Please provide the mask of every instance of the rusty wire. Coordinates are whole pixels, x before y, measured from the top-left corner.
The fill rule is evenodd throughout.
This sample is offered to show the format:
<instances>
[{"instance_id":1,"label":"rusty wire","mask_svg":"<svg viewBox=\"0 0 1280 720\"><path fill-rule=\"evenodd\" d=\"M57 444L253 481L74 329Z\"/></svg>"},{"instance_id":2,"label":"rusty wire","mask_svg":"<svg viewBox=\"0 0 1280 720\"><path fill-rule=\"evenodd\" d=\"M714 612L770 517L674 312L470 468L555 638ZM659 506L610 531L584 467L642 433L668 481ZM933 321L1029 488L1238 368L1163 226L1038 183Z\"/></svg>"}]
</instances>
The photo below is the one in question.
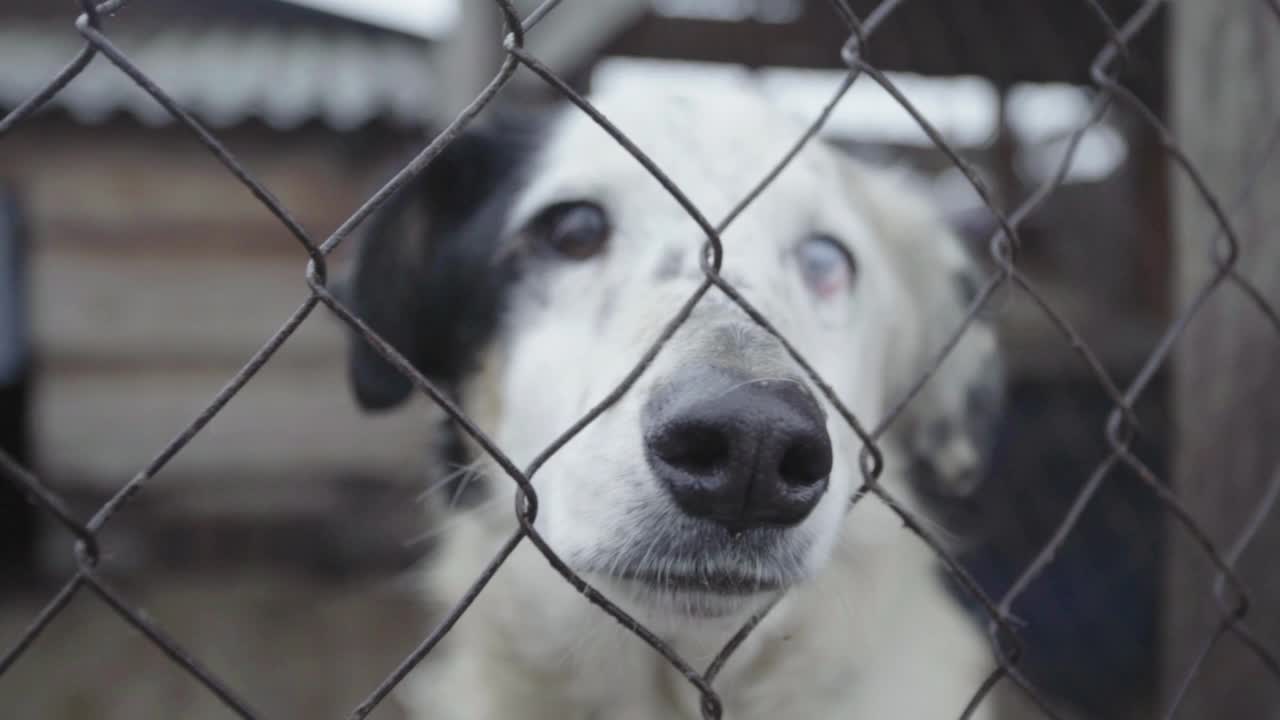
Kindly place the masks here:
<instances>
[{"instance_id":1,"label":"rusty wire","mask_svg":"<svg viewBox=\"0 0 1280 720\"><path fill-rule=\"evenodd\" d=\"M430 143L323 241L318 243L230 151L111 42L103 24L129 0L80 1L81 13L74 23L85 44L72 60L35 94L0 120L0 140L41 108L101 55L142 89L197 138L298 241L304 253L307 296L197 416L89 518L79 518L52 488L0 452L0 472L75 537L76 571L0 658L0 675L17 661L76 596L87 590L124 621L133 626L237 716L250 719L262 717L119 592L100 573L99 533L248 383L320 304L325 306L441 408L517 484L516 530L434 629L348 717L366 718L451 630L518 545L529 541L569 584L669 661L701 695L704 718L721 718L724 708L712 684L723 666L768 610L755 616L731 638L704 671L696 670L668 645L570 569L533 528L539 500L530 480L549 458L623 396L651 364L700 301L714 289L733 302L781 344L861 440L863 485L850 503L881 501L927 544L987 615L996 667L957 715L967 719L995 687L1008 678L1051 719L1059 715L1016 668L1022 652L1014 607L1070 537L1076 523L1116 466L1131 468L1212 561L1221 620L1192 663L1166 711L1171 718L1215 645L1231 633L1280 681L1280 660L1245 624L1250 595L1233 568L1280 497L1278 472L1245 526L1224 551L1198 526L1195 515L1129 448L1138 428L1133 407L1156 373L1167 364L1175 344L1210 296L1227 284L1242 292L1280 336L1280 313L1238 272L1239 240L1225 209L1157 115L1118 80L1131 40L1149 26L1167 0L1145 0L1133 15L1118 24L1096 0L1078 0L1094 14L1108 37L1089 70L1097 90L1088 118L1068 135L1067 148L1056 171L1025 200L1009 211L1000 208L978 174L869 59L876 29L908 0L885 0L863 19L843 0L831 0L833 14L849 28L849 41L837 51L848 70L821 111L766 175L717 223L711 223L665 172L585 99L525 48L525 32L554 13L560 0L547 0L522 21L508 0L494 0L506 27L503 62L491 81ZM522 64L607 132L667 190L704 232L703 280L620 383L522 470L436 386L340 301L329 289L326 257L392 195L424 170L493 100ZM719 236L817 134L853 83L865 76L891 94L972 185L1000 225L987 245L996 267L926 371L881 419L857 418L777 328L718 273L724 252ZM1107 393L1113 407L1104 428L1109 450L1076 496L1047 543L1000 598L989 597L938 539L878 481L885 464L878 442L888 426L936 374L963 335L1000 289L1009 285L1025 293ZM1109 374L1083 337L1018 268L1019 226L1061 186L1085 133L1115 105L1125 105L1157 135L1169 157L1182 169L1217 222L1209 243L1217 271L1175 316L1133 380L1123 388ZM1256 180L1280 142L1280 125L1247 177ZM1280 19L1276 0L1261 0ZM1253 188L1247 180L1240 201Z\"/></svg>"}]
</instances>

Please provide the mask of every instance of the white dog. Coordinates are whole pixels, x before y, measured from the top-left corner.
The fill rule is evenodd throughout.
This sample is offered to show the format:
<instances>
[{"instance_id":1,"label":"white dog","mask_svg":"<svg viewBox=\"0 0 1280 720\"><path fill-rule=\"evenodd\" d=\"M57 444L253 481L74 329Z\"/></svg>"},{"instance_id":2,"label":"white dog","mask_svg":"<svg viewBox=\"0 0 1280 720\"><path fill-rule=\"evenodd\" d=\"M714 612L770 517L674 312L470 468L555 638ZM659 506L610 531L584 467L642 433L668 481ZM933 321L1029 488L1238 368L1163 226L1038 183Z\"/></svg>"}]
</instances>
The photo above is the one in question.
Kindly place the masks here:
<instances>
[{"instance_id":1,"label":"white dog","mask_svg":"<svg viewBox=\"0 0 1280 720\"><path fill-rule=\"evenodd\" d=\"M627 393L536 471L537 530L566 564L701 671L750 616L782 597L714 680L727 718L941 719L958 717L992 667L991 650L979 627L946 588L940 559L875 496L850 504L862 483L859 438L781 344L713 287ZM682 207L632 156L580 111L568 108L517 117L466 132L374 221L362 245L350 290L353 309L429 378L441 385L516 464L523 467L623 380L704 278L699 262L705 235ZM928 367L974 297L976 272L959 242L914 189L815 141L725 231L722 275L788 339L858 419L873 427ZM515 551L442 645L406 683L423 719L630 720L701 717L698 691L659 654L585 599L526 541ZM592 102L665 171L714 225L781 159L804 126L746 89L699 97L647 90L604 94ZM967 493L977 475L1001 391L993 330L979 322L882 438L885 487L917 516L927 511L912 488ZM472 442L461 442L447 460L467 464L484 497L453 516L432 564L428 590L442 608L456 602L515 529L514 483ZM392 408L408 396L412 386L361 340L351 351L356 397L368 409Z\"/></svg>"}]
</instances>

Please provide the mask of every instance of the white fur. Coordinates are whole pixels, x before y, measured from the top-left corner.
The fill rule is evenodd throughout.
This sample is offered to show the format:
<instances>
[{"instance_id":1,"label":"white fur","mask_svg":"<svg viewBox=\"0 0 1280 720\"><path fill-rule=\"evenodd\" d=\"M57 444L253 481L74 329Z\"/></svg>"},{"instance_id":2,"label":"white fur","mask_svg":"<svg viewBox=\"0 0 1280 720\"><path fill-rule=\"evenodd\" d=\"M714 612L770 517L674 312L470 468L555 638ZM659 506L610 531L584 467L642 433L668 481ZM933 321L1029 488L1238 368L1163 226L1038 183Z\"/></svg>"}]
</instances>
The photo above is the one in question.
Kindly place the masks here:
<instances>
[{"instance_id":1,"label":"white fur","mask_svg":"<svg viewBox=\"0 0 1280 720\"><path fill-rule=\"evenodd\" d=\"M836 461L826 494L812 513L779 543L778 554L794 556L795 582L714 682L730 720L774 718L916 719L957 717L992 666L987 641L943 589L938 558L875 497L848 506L861 481L858 438L824 399ZM833 149L815 142L724 232L724 277L780 329L866 427L877 425L958 322L962 308L950 291L952 274L968 262L958 244L908 185L859 165ZM478 371L462 394L468 411L518 465L526 464L620 382L702 279L696 258L704 238L695 222L639 164L585 116L573 110L558 119L507 219L513 244L527 219L552 202L586 197L607 208L615 230L602 257L546 270L523 282ZM408 679L401 695L423 720L700 718L698 694L666 661L568 585L527 540L514 553L428 662ZM535 526L562 559L701 670L751 614L773 599L764 594L736 600L661 596L635 589L598 571L627 550L652 546L658 534L680 532L680 512L646 467L639 412L650 390L681 367L711 361L736 363L757 377L803 378L783 349L714 288L631 390L542 467L533 480L541 507ZM596 96L592 101L660 165L714 225L780 159L802 126L748 92L698 97L646 92ZM425 586L441 611L456 602L514 530L513 484L491 461L480 464L495 497L450 522ZM803 284L788 250L815 230L838 236L857 258L858 273L847 293L819 302ZM884 486L915 512L897 443L885 442ZM960 374L992 350L990 330L977 326L947 363ZM942 373L918 400L946 404L959 394ZM683 258L677 278L658 281L656 270L672 252ZM716 331L735 327L732 343Z\"/></svg>"}]
</instances>

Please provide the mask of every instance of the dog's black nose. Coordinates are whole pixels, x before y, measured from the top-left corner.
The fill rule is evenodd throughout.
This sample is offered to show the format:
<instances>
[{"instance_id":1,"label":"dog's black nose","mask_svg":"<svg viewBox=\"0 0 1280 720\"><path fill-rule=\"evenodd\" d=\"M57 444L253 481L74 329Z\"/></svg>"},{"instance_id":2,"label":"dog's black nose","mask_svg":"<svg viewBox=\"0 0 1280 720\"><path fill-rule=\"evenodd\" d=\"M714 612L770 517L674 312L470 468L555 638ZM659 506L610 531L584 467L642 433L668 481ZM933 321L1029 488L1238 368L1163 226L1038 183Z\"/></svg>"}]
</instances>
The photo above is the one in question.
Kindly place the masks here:
<instances>
[{"instance_id":1,"label":"dog's black nose","mask_svg":"<svg viewBox=\"0 0 1280 720\"><path fill-rule=\"evenodd\" d=\"M796 380L748 379L731 372L710 368L688 373L664 387L650 402L645 414L645 440L649 465L683 510L692 516L711 520L734 532L756 527L789 526L801 522L817 504L827 486L832 466L832 450L822 411L810 393Z\"/></svg>"}]
</instances>

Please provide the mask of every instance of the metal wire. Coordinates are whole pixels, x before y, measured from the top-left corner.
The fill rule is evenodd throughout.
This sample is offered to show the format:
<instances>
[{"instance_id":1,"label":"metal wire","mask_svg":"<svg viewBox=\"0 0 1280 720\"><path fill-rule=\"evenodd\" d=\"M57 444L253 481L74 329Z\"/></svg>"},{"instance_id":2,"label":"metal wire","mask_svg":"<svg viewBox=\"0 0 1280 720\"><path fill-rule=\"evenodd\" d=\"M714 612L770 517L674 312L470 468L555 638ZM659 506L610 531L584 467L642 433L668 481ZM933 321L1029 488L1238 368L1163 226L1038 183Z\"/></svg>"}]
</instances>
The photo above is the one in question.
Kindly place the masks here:
<instances>
[{"instance_id":1,"label":"metal wire","mask_svg":"<svg viewBox=\"0 0 1280 720\"><path fill-rule=\"evenodd\" d=\"M516 530L434 629L349 716L366 718L411 671L437 647L520 543L532 543L564 580L666 659L700 695L704 718L722 718L724 706L713 685L717 675L769 609L755 615L700 673L661 639L569 568L534 528L539 498L530 480L553 455L630 390L705 296L715 290L777 339L862 442L862 485L852 502L882 502L932 549L987 615L996 666L957 716L969 718L993 689L1008 678L1049 718L1058 715L1017 668L1023 649L1013 608L1069 540L1078 520L1118 465L1132 469L1213 563L1221 619L1190 666L1166 713L1172 718L1213 649L1227 635L1235 636L1280 683L1280 666L1275 651L1246 627L1250 593L1234 567L1280 498L1280 473L1276 474L1247 523L1224 552L1199 525L1193 512L1130 450L1138 428L1133 407L1209 297L1228 285L1242 292L1280 336L1280 313L1238 271L1240 243L1229 214L1156 114L1118 80L1131 40L1149 26L1167 0L1147 0L1120 24L1095 0L1077 0L1096 17L1107 38L1089 70L1097 90L1088 118L1070 133L1060 165L1028 198L1007 212L1000 207L977 173L869 57L877 28L908 0L884 0L863 20L844 0L831 0L833 14L851 33L843 48L832 48L849 68L826 105L771 169L719 223L712 224L665 172L597 109L525 48L525 31L554 15L559 0L547 0L522 21L508 0L494 0L507 28L502 66L475 99L412 160L319 244L218 138L181 107L110 40L103 19L124 7L124 0L96 4L83 0L75 26L86 44L67 65L30 98L0 120L0 140L22 124L101 56L145 91L224 165L303 247L307 295L281 326L185 427L87 520L77 517L58 494L27 469L0 453L0 472L75 537L76 571L0 658L0 675L8 671L77 595L87 589L122 620L136 628L239 718L260 718L249 705L101 576L98 534L247 385L319 305L324 305L456 422L517 486ZM493 100L522 64L608 133L676 200L703 231L702 281L620 383L522 469L444 393L332 294L327 284L326 258L375 210L434 161ZM881 419L857 418L779 330L719 274L724 250L719 236L817 134L853 83L864 76L888 91L971 184L1000 225L987 244L996 267L928 368ZM1103 388L1113 407L1104 428L1109 450L1069 506L1049 540L1000 598L992 598L918 519L878 481L885 465L879 442L885 431L932 379L973 322L1002 287L1014 286L1024 292ZM1086 132L1116 105L1127 106L1158 137L1169 157L1182 169L1215 219L1215 273L1174 318L1134 379L1123 388L1109 374L1087 342L1017 266L1020 225L1062 185ZM1276 132L1247 178L1242 202L1280 143L1280 118ZM1277 0L1262 0L1280 21Z\"/></svg>"}]
</instances>

